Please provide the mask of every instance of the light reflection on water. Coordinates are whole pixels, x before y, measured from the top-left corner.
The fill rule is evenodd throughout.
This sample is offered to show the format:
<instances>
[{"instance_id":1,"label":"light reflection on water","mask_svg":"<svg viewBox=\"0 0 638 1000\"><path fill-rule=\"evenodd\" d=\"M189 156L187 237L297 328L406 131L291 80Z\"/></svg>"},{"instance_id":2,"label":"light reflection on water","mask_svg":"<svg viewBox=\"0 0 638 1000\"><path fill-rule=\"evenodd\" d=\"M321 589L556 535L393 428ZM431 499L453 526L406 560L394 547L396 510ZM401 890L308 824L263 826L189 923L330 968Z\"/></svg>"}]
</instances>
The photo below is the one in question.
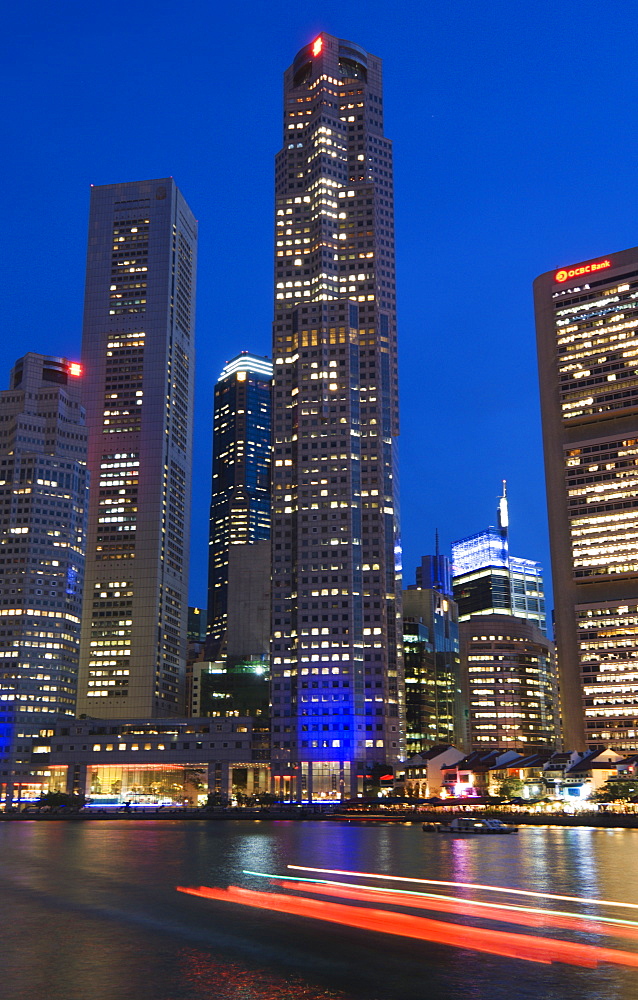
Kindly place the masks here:
<instances>
[{"instance_id":1,"label":"light reflection on water","mask_svg":"<svg viewBox=\"0 0 638 1000\"><path fill-rule=\"evenodd\" d=\"M594 970L537 964L322 925L296 918L253 913L175 893L175 885L242 886L264 890L263 880L242 875L244 869L286 874L286 864L380 872L418 878L440 878L634 902L638 900L638 876L630 860L638 845L638 831L548 828L522 829L517 837L451 838L422 833L419 826L280 822L97 822L0 824L0 895L2 899L3 939L0 951L0 993L4 1000L270 1000L451 1000L463 995L464 1000L539 1000L635 1000L635 972L604 966ZM472 896L469 889L454 894Z\"/></svg>"}]
</instances>

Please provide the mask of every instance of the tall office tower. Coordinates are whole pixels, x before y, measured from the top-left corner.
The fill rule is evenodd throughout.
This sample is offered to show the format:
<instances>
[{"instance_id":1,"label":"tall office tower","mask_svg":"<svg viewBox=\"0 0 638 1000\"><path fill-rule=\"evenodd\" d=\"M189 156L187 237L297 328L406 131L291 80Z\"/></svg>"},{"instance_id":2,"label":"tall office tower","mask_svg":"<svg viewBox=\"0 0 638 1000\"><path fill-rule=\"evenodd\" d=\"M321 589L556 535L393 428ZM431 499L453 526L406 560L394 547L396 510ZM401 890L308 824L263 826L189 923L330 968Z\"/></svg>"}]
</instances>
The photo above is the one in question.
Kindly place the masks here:
<instances>
[{"instance_id":1,"label":"tall office tower","mask_svg":"<svg viewBox=\"0 0 638 1000\"><path fill-rule=\"evenodd\" d=\"M10 389L0 392L0 687L0 783L5 804L14 796L29 799L34 778L29 759L34 737L51 728L60 717L74 715L77 684L88 493L86 429L80 391L80 366L61 358L29 353L17 362L11 373Z\"/></svg>"},{"instance_id":2,"label":"tall office tower","mask_svg":"<svg viewBox=\"0 0 638 1000\"><path fill-rule=\"evenodd\" d=\"M208 653L215 660L226 653L229 587L229 558L232 547L252 544L270 539L271 479L271 391L273 368L271 360L243 352L225 365L215 387L214 402L212 495L210 513L208 596Z\"/></svg>"},{"instance_id":3,"label":"tall office tower","mask_svg":"<svg viewBox=\"0 0 638 1000\"><path fill-rule=\"evenodd\" d=\"M469 708L469 743L471 749L481 749L486 743L504 748L545 747L556 748L560 740L557 685L553 645L533 622L509 615L498 613L473 616L459 625L466 702Z\"/></svg>"},{"instance_id":4,"label":"tall office tower","mask_svg":"<svg viewBox=\"0 0 638 1000\"><path fill-rule=\"evenodd\" d=\"M92 187L88 245L83 344L91 487L78 706L78 713L101 718L137 718L180 714L184 710L191 471L197 223L172 178Z\"/></svg>"},{"instance_id":5,"label":"tall office tower","mask_svg":"<svg viewBox=\"0 0 638 1000\"><path fill-rule=\"evenodd\" d=\"M474 615L509 614L535 623L542 631L546 633L546 616L542 567L535 561L510 556L508 539L509 519L506 486L504 482L497 514L497 525L452 544L453 580L454 597L458 604L460 623Z\"/></svg>"},{"instance_id":6,"label":"tall office tower","mask_svg":"<svg viewBox=\"0 0 638 1000\"><path fill-rule=\"evenodd\" d=\"M624 751L638 750L638 445L638 334L638 247L541 275L534 283L549 522L555 599L556 637L561 678L561 697L566 746L573 750L604 743Z\"/></svg>"},{"instance_id":7,"label":"tall office tower","mask_svg":"<svg viewBox=\"0 0 638 1000\"><path fill-rule=\"evenodd\" d=\"M390 765L404 755L403 727L404 709L397 481L393 438L398 432L392 149L383 132L382 61L352 43L324 33L299 52L284 76L283 147L276 159L275 315L273 331L274 405L272 664L273 692L272 759L276 791L298 799L355 794L366 766Z\"/></svg>"},{"instance_id":8,"label":"tall office tower","mask_svg":"<svg viewBox=\"0 0 638 1000\"><path fill-rule=\"evenodd\" d=\"M465 704L463 697L460 668L458 608L451 594L451 586L442 586L440 581L450 581L449 562L445 556L424 556L421 567L417 567L417 580L421 579L421 585L412 586L403 592L403 618L405 662L406 704L406 726L408 749L409 753L420 753L438 743L451 743L458 747L465 747L467 732ZM427 568L437 571L428 579Z\"/></svg>"}]
</instances>

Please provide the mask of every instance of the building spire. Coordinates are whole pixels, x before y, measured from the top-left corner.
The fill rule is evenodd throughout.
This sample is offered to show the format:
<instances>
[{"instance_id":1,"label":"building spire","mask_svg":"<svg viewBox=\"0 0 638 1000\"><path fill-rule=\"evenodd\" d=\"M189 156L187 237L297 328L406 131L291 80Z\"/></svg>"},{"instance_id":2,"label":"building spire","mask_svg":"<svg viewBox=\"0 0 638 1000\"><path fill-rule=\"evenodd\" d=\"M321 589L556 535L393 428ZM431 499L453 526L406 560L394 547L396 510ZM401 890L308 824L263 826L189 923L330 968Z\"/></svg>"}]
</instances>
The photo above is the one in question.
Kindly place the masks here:
<instances>
[{"instance_id":1,"label":"building spire","mask_svg":"<svg viewBox=\"0 0 638 1000\"><path fill-rule=\"evenodd\" d=\"M505 479L502 482L502 494L499 500L497 512L498 525L502 532L507 536L509 524L509 516L507 494L507 483Z\"/></svg>"}]
</instances>

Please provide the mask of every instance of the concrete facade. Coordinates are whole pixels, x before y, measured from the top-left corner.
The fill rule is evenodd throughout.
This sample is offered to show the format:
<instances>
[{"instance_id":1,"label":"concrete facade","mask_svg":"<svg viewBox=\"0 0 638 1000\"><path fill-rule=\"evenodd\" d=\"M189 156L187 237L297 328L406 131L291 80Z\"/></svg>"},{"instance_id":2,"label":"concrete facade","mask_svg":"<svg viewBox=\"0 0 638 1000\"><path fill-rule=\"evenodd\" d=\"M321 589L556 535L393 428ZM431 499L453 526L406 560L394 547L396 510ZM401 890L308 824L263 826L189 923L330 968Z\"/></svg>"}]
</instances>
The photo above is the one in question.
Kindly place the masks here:
<instances>
[{"instance_id":1,"label":"concrete facade","mask_svg":"<svg viewBox=\"0 0 638 1000\"><path fill-rule=\"evenodd\" d=\"M626 752L638 749L638 489L635 470L638 459L638 383L635 358L638 351L638 247L540 275L534 284L545 465L555 603L555 633L561 677L561 697L565 744L578 750L604 744Z\"/></svg>"},{"instance_id":2,"label":"concrete facade","mask_svg":"<svg viewBox=\"0 0 638 1000\"><path fill-rule=\"evenodd\" d=\"M294 799L335 798L357 794L365 766L390 766L405 756L400 572L396 552L399 542L398 489L394 437L398 432L398 394L392 148L383 131L382 61L356 44L324 33L298 53L284 76L283 145L276 159L275 293L273 335L273 565L272 676L273 682L272 765L281 793Z\"/></svg>"},{"instance_id":3,"label":"concrete facade","mask_svg":"<svg viewBox=\"0 0 638 1000\"><path fill-rule=\"evenodd\" d=\"M91 193L82 357L84 365L91 491L78 705L78 714L108 718L170 716L184 713L193 403L197 223L172 178L93 187Z\"/></svg>"}]
</instances>

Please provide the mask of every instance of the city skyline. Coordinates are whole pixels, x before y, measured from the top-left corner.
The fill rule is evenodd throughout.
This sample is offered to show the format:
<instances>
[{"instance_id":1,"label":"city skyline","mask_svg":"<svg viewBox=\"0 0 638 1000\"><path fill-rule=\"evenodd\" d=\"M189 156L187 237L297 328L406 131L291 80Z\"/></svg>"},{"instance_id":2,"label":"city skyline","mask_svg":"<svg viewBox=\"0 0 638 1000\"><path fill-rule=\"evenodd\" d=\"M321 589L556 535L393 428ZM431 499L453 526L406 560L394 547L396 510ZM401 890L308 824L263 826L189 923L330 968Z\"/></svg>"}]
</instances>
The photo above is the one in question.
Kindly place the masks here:
<instances>
[{"instance_id":1,"label":"city skyline","mask_svg":"<svg viewBox=\"0 0 638 1000\"><path fill-rule=\"evenodd\" d=\"M388 26L375 3L346 15L336 4L326 3L313 20L285 4L267 18L260 10L240 28L238 14L226 13L216 28L197 4L177 38L177 65L197 64L187 106L179 82L166 100L181 112L175 123L177 142L167 145L159 122L166 108L143 81L158 78L170 33L159 17L150 29L143 15L133 15L130 38L152 36L129 81L108 78L115 100L141 95L144 118L121 145L106 140L105 66L114 37L88 13L79 24L44 18L24 47L19 22L14 27L8 87L15 114L7 132L11 145L22 152L19 174L9 176L16 196L8 214L18 243L8 263L11 294L6 341L0 360L7 375L17 355L28 349L79 358L88 186L173 173L200 220L202 289L199 299L198 464L210 468L212 384L225 361L241 350L269 354L271 251L271 161L277 145L280 68L294 52L323 29L382 53L386 69L386 112L397 151L396 218L401 337L402 469L423 469L422 476L403 476L404 571L409 580L439 526L442 549L488 522L501 478L507 478L513 506L524 512L511 545L549 568L531 297L532 278L550 268L594 257L611 246L632 246L633 190L629 180L635 140L621 129L621 151L571 152L594 112L600 114L611 88L630 101L635 89L623 18L601 23L592 37L586 15L592 4L579 5L580 21L543 3L532 13L475 11L397 14ZM202 116L214 84L196 36L219 39L221 31L238 42L219 46L219 79L232 79L236 99ZM252 85L239 71L240 53L248 50L264 90L263 111L249 122L244 99ZM193 551L203 551L207 532L208 482L198 482L193 514ZM194 558L191 603L204 605L206 566ZM27 222L12 213L35 187L41 192ZM27 249L43 278L34 290L20 262ZM557 158L549 122L559 125L564 138ZM246 205L217 196L220 190L243 191ZM230 146L220 158L211 142L224 134ZM417 87L418 99L407 112L403 95ZM255 221L248 249L244 212ZM428 407L434 411L433 434L426 434ZM620 112L606 109L608 122L621 124ZM245 139L250 124L251 156L245 156ZM612 166L614 198L608 198ZM226 233L223 255L217 235Z\"/></svg>"}]
</instances>

